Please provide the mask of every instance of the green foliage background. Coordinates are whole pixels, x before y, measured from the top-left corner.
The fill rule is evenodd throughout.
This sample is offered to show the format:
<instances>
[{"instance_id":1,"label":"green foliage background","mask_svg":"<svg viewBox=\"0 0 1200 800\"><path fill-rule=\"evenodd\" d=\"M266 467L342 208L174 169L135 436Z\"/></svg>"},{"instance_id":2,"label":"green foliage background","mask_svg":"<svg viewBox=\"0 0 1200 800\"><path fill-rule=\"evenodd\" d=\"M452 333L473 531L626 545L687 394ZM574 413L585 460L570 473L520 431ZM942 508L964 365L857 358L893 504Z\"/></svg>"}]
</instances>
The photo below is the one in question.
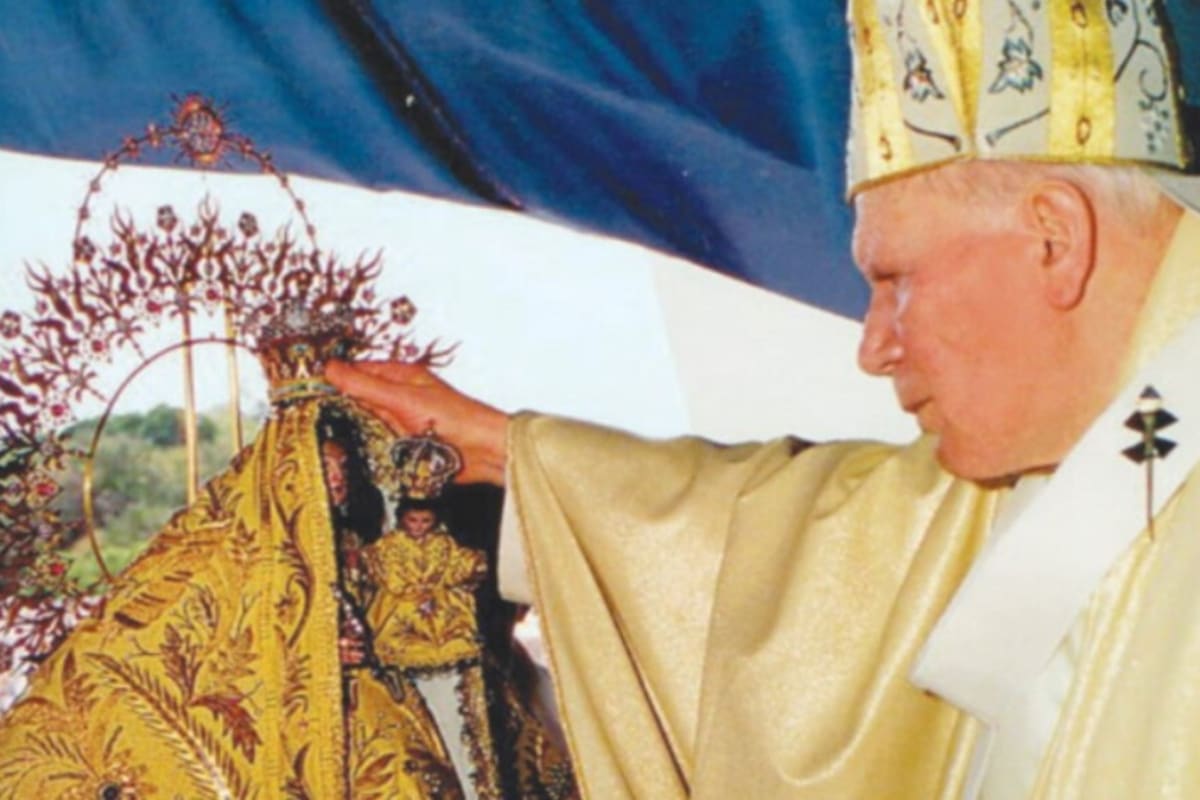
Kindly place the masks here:
<instances>
[{"instance_id":1,"label":"green foliage background","mask_svg":"<svg viewBox=\"0 0 1200 800\"><path fill-rule=\"evenodd\" d=\"M95 459L93 497L99 542L106 565L115 574L136 557L156 531L186 504L186 454L183 410L160 404L147 412L113 415L105 427ZM198 415L199 462L202 483L222 470L234 455L233 418L228 408L216 408ZM85 536L70 544L71 573L84 587L92 584L102 576ZM82 518L82 470L75 468L61 478L63 490L57 501L65 518ZM91 419L76 424L70 434L75 444L87 449L99 420ZM243 417L244 442L250 443L266 410Z\"/></svg>"}]
</instances>

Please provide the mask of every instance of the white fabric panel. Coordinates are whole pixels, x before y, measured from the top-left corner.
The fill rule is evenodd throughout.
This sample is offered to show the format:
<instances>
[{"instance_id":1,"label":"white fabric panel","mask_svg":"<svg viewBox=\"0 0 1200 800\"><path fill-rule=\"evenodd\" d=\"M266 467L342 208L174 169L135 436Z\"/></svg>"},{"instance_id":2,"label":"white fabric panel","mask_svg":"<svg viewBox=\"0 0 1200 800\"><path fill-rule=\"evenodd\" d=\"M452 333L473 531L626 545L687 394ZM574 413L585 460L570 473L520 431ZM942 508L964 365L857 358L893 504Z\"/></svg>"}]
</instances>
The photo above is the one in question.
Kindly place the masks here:
<instances>
[{"instance_id":1,"label":"white fabric panel","mask_svg":"<svg viewBox=\"0 0 1200 800\"><path fill-rule=\"evenodd\" d=\"M292 179L318 229L320 247L348 259L381 250L386 261L379 292L409 295L420 309L414 327L419 340L461 344L445 376L463 389L508 410L528 408L581 417L651 435L697 433L719 439L762 438L790 432L813 438L871 436L904 441L915 429L895 408L886 382L864 379L853 366L858 324L638 246L571 230L510 212L461 205L399 192L382 193L330 182ZM100 165L0 151L0 271L6 290L0 305L26 309L31 301L19 273L25 262L43 263L59 272L68 266L78 203ZM85 232L103 242L114 199L143 226L151 227L157 207L170 203L185 221L205 196L214 199L231 226L244 209L255 213L266 232L289 220L290 202L270 177L124 166L106 179ZM118 407L129 411L163 402L179 405L179 365L166 360L141 377ZM225 403L224 357L198 357L202 407ZM243 360L243 406L252 407L266 395L251 359ZM112 371L114 384L137 363L119 359ZM162 346L178 334L164 330ZM100 408L81 408L80 415L96 413Z\"/></svg>"}]
</instances>

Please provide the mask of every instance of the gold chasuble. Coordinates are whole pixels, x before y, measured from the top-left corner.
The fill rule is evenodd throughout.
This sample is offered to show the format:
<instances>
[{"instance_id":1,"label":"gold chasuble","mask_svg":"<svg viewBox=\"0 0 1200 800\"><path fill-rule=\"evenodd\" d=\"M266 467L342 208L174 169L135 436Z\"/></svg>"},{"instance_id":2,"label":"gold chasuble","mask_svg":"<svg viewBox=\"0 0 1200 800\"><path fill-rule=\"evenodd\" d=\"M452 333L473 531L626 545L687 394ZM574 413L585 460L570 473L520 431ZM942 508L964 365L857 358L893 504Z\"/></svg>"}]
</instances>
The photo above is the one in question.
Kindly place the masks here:
<instances>
[{"instance_id":1,"label":"gold chasuble","mask_svg":"<svg viewBox=\"0 0 1200 800\"><path fill-rule=\"evenodd\" d=\"M988 489L949 476L937 466L929 437L902 448L857 442L808 447L793 440L725 448L695 439L652 442L576 422L522 414L510 429L509 475L531 589L539 606L578 782L588 798L721 799L958 798L967 790L984 737L982 723L908 680L914 661L974 561L988 553L993 517L1010 514L1008 490ZM1074 798L1200 797L1200 480L1189 462L1180 485L1155 519L1153 534L1129 531L1132 541L1100 579L1059 654L1069 665L1067 682L1052 704L1041 742L1029 728L1028 776L998 774L1005 797ZM1199 219L1189 212L1182 222L1151 293L1130 358L1131 374L1200 310ZM1130 483L1139 492L1144 474L1120 454L1134 434L1117 423L1102 456L1128 466ZM1178 407L1164 394L1182 440L1200 407ZM1194 373L1199 351L1176 366L1176 374ZM1083 503L1105 503L1083 487Z\"/></svg>"},{"instance_id":2,"label":"gold chasuble","mask_svg":"<svg viewBox=\"0 0 1200 800\"><path fill-rule=\"evenodd\" d=\"M986 536L994 505L993 495L938 470L928 439L902 450L880 445L842 444L808 448L789 440L761 446L720 448L698 440L650 443L577 423L524 415L511 433L511 482L525 531L528 563L560 695L560 706L581 789L589 798L956 798L965 778L974 726L968 717L907 683L908 667Z\"/></svg>"}]
</instances>

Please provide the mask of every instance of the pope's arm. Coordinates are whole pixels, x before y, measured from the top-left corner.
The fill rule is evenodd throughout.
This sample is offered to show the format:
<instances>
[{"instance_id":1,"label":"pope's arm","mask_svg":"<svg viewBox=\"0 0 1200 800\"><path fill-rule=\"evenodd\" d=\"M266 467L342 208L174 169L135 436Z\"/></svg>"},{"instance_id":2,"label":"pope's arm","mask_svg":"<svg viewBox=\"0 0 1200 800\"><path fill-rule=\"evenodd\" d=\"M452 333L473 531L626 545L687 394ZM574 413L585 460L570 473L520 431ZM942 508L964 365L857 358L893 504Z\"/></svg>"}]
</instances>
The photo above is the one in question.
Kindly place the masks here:
<instances>
[{"instance_id":1,"label":"pope's arm","mask_svg":"<svg viewBox=\"0 0 1200 800\"><path fill-rule=\"evenodd\" d=\"M519 414L510 422L508 498L520 521L525 567L542 620L573 739L604 740L616 759L622 756L604 725L608 719L626 723L651 710L641 725L646 732L616 771L627 776L654 760L651 734L665 738L672 775L685 785L691 772L704 658L726 543L741 497L792 457L800 445L790 439L763 446L720 447L692 437L657 442L589 424L547 416ZM632 794L638 796L671 797L671 788L657 784Z\"/></svg>"},{"instance_id":2,"label":"pope's arm","mask_svg":"<svg viewBox=\"0 0 1200 800\"><path fill-rule=\"evenodd\" d=\"M550 417L522 414L512 418L458 393L422 369L389 365L334 365L328 377L403 433L423 431L432 423L439 433L462 449L469 479L507 483L506 513L517 522L518 539L510 526L501 542L501 578L509 591L528 578L528 597L539 607L573 751L589 753L590 774L581 775L593 796L684 797L690 773L708 631L726 540L740 498L793 457L799 445L787 439L768 446L719 447L695 438L653 442L595 426ZM609 785L602 776L621 775L621 785ZM609 727L611 720L620 720L620 732Z\"/></svg>"}]
</instances>

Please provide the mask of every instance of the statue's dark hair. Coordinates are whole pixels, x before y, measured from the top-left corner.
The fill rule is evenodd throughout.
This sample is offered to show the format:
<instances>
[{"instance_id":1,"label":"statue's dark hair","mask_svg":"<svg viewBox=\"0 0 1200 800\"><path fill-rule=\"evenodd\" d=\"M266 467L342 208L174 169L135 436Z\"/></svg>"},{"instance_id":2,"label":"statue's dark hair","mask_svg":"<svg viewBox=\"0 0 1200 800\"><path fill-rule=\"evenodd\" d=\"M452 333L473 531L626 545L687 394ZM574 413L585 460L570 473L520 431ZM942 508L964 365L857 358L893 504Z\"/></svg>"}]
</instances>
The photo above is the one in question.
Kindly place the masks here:
<instances>
[{"instance_id":1,"label":"statue's dark hair","mask_svg":"<svg viewBox=\"0 0 1200 800\"><path fill-rule=\"evenodd\" d=\"M320 442L332 441L341 445L346 454L345 475L347 490L347 502L341 506L331 506L336 527L353 530L364 545L374 542L381 535L385 507L382 493L374 484L364 453L365 449L360 428L346 413L335 407L327 407L322 410L318 425L318 437Z\"/></svg>"},{"instance_id":2,"label":"statue's dark hair","mask_svg":"<svg viewBox=\"0 0 1200 800\"><path fill-rule=\"evenodd\" d=\"M450 509L447 503L441 497L434 499L403 497L397 503L394 512L395 521L398 525L404 513L411 510L426 511L432 511L437 519L444 524L450 524L449 513Z\"/></svg>"}]
</instances>

